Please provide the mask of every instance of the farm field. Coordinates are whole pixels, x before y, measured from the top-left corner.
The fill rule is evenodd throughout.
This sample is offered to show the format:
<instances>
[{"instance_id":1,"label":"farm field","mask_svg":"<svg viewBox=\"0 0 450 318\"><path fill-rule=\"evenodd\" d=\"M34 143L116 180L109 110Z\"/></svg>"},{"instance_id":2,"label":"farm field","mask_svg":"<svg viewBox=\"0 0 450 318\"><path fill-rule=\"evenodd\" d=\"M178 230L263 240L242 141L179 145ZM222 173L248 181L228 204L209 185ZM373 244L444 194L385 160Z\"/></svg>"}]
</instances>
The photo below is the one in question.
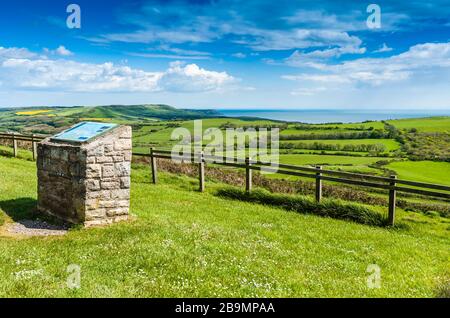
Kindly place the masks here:
<instances>
[{"instance_id":1,"label":"farm field","mask_svg":"<svg viewBox=\"0 0 450 318\"><path fill-rule=\"evenodd\" d=\"M450 185L450 162L443 162L421 161L402 161L398 162L393 162L386 165L386 168L393 170L398 174L399 178L418 181L422 182L433 183L439 183L445 185Z\"/></svg>"},{"instance_id":2,"label":"farm field","mask_svg":"<svg viewBox=\"0 0 450 318\"><path fill-rule=\"evenodd\" d=\"M344 133L350 133L355 131L353 130L342 128L335 129L331 130L325 129L321 129L318 127L314 129L309 129L305 130L292 128L291 126L287 126L289 127L285 129L280 132L280 135L293 135L314 134L327 134L335 132Z\"/></svg>"},{"instance_id":3,"label":"farm field","mask_svg":"<svg viewBox=\"0 0 450 318\"><path fill-rule=\"evenodd\" d=\"M367 129L384 129L384 123L380 121L368 121L370 122L352 123L348 123L326 124L320 124L312 125L310 126L316 127L319 129L327 128L348 129L366 130Z\"/></svg>"},{"instance_id":4,"label":"farm field","mask_svg":"<svg viewBox=\"0 0 450 318\"><path fill-rule=\"evenodd\" d=\"M323 155L310 155L306 154L302 155L290 154L280 154L280 162L288 164L303 165L365 165L369 165L381 160L387 160L383 157L365 157L345 156Z\"/></svg>"},{"instance_id":5,"label":"farm field","mask_svg":"<svg viewBox=\"0 0 450 318\"><path fill-rule=\"evenodd\" d=\"M387 122L393 125L398 129L407 130L415 128L420 132L439 132L450 133L450 117L433 117L429 118L404 119L388 121Z\"/></svg>"},{"instance_id":6,"label":"farm field","mask_svg":"<svg viewBox=\"0 0 450 318\"><path fill-rule=\"evenodd\" d=\"M400 148L400 144L396 141L392 139L350 139L346 140L340 139L335 140L299 140L281 141L280 144L306 144L310 145L316 143L328 145L337 145L341 146L350 145L375 145L380 144L385 146L387 151L391 151L396 150Z\"/></svg>"},{"instance_id":7,"label":"farm field","mask_svg":"<svg viewBox=\"0 0 450 318\"><path fill-rule=\"evenodd\" d=\"M172 139L170 137L175 127L176 128L183 128L188 129L193 136L194 130L194 120L189 121L177 122L172 123L171 127L161 126L144 126L136 132L137 137L133 140L136 142L168 142ZM210 128L220 128L226 126L247 127L262 126L274 124L275 123L267 120L245 120L229 118L210 118L206 119L202 119L201 122L202 132ZM152 130L158 130L150 133L148 127Z\"/></svg>"},{"instance_id":8,"label":"farm field","mask_svg":"<svg viewBox=\"0 0 450 318\"><path fill-rule=\"evenodd\" d=\"M132 171L132 212L135 216L134 220L103 228L80 229L76 227L63 237L27 238L0 236L0 247L2 254L0 261L0 296L39 297L297 297L435 297L445 293L448 275L448 219L398 211L399 221L407 227L395 229L382 228L305 214L289 212L268 206L224 199L216 196L216 191L225 187L219 183L209 183L205 194L196 192L197 180L161 172L159 185L149 184L150 174L147 166L134 165ZM0 178L6 182L0 183L0 224L31 217L36 201L36 173L34 163L18 159L0 157ZM71 290L64 287L66 268L69 264L79 264L82 272L81 289ZM382 270L383 288L371 289L366 286L368 264L378 264Z\"/></svg>"}]
</instances>

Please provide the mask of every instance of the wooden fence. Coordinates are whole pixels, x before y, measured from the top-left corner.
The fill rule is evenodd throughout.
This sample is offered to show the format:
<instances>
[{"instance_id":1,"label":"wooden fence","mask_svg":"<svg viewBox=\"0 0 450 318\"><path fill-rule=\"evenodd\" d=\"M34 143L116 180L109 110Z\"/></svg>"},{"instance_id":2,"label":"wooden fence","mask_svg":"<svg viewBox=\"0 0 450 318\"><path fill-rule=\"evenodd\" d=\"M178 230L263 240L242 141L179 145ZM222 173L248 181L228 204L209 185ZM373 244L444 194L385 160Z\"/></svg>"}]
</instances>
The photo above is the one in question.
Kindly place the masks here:
<instances>
[{"instance_id":1,"label":"wooden fence","mask_svg":"<svg viewBox=\"0 0 450 318\"><path fill-rule=\"evenodd\" d=\"M12 140L13 156L17 158L18 152L18 142L21 141L26 142L30 142L31 144L32 153L33 157L33 160L36 160L37 156L37 144L38 142L43 140L46 136L42 135L25 135L13 133L0 133L0 139L7 140Z\"/></svg>"},{"instance_id":2,"label":"wooden fence","mask_svg":"<svg viewBox=\"0 0 450 318\"><path fill-rule=\"evenodd\" d=\"M396 193L401 192L415 194L437 198L446 199L450 199L450 187L443 185L411 181L398 179L395 175L388 177L370 175L323 169L321 166L311 167L283 164L279 163L276 168L269 163L249 158L240 161L230 157L206 155L202 153L191 154L188 156L173 156L170 150L158 150L151 148L149 154L133 153L133 156L149 157L151 162L152 182L157 184L157 158L164 159L170 159L185 162L193 162L199 165L199 191L205 191L205 163L209 163L237 168L245 169L246 187L248 193L252 190L252 170L263 171L279 174L315 179L315 198L318 203L322 198L322 189L323 181L328 181L371 188L388 190L389 195L388 212L388 220L390 225L394 225L395 221ZM18 147L16 142L21 141L31 142L33 155L33 159L37 158L36 148L36 144L46 137L42 135L25 135L0 133L0 139L8 139L13 141L13 155L17 156Z\"/></svg>"},{"instance_id":3,"label":"wooden fence","mask_svg":"<svg viewBox=\"0 0 450 318\"><path fill-rule=\"evenodd\" d=\"M173 156L170 150L157 150L152 147L149 154L133 153L134 156L138 156L149 157L151 161L152 179L153 183L157 184L157 158L164 159L170 159L182 162L193 162L199 165L199 190L204 192L205 186L205 163L208 163L232 167L245 169L246 191L249 192L252 190L252 170L270 172L278 174L310 178L315 180L315 198L318 203L322 198L322 189L323 181L328 181L371 188L382 189L388 190L389 195L388 212L388 221L390 225L394 225L395 221L396 193L401 192L415 194L437 198L446 199L450 199L450 187L444 185L434 184L397 179L395 175L388 177L377 176L323 169L321 166L314 167L308 167L278 163L276 168L269 163L251 159L247 157L245 160L235 161L234 158L218 156L205 155L202 153L192 154L188 156Z\"/></svg>"}]
</instances>

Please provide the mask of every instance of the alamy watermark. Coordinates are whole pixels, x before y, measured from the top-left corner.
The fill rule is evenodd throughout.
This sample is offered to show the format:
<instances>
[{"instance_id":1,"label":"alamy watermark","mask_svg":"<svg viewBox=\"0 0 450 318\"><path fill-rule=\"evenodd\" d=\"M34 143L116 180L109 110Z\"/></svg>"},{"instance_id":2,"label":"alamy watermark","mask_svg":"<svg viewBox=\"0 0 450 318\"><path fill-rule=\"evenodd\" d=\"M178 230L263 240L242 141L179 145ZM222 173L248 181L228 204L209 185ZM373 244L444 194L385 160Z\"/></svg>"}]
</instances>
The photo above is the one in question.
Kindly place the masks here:
<instances>
[{"instance_id":1,"label":"alamy watermark","mask_svg":"<svg viewBox=\"0 0 450 318\"><path fill-rule=\"evenodd\" d=\"M71 4L67 6L66 11L66 12L71 14L67 17L66 24L69 29L80 29L81 27L81 9L79 5L77 4Z\"/></svg>"},{"instance_id":2,"label":"alamy watermark","mask_svg":"<svg viewBox=\"0 0 450 318\"><path fill-rule=\"evenodd\" d=\"M79 289L81 286L81 268L79 265L75 264L70 264L69 266L68 264L66 271L68 275L66 281L67 288L72 289Z\"/></svg>"},{"instance_id":3,"label":"alamy watermark","mask_svg":"<svg viewBox=\"0 0 450 318\"><path fill-rule=\"evenodd\" d=\"M367 267L366 272L371 274L367 277L367 287L371 289L380 288L381 288L381 268L376 264L369 264Z\"/></svg>"},{"instance_id":4,"label":"alamy watermark","mask_svg":"<svg viewBox=\"0 0 450 318\"><path fill-rule=\"evenodd\" d=\"M366 12L370 14L366 20L366 24L369 29L377 29L381 28L381 7L377 4L371 4L367 6Z\"/></svg>"},{"instance_id":5,"label":"alamy watermark","mask_svg":"<svg viewBox=\"0 0 450 318\"><path fill-rule=\"evenodd\" d=\"M204 159L205 162L228 163L244 163L248 157L253 162L258 160L265 163L270 169L262 169L262 173L274 173L278 169L279 159L279 128L267 128L263 127L257 129L252 127L242 128L226 128L224 131L219 128L209 128L203 131L203 124L202 120L194 120L194 125L193 134L189 129L182 127L175 128L172 132L171 139L177 141L177 144L172 148L171 153L172 160L178 162L193 162L197 163ZM203 157L199 156L203 153Z\"/></svg>"}]
</instances>

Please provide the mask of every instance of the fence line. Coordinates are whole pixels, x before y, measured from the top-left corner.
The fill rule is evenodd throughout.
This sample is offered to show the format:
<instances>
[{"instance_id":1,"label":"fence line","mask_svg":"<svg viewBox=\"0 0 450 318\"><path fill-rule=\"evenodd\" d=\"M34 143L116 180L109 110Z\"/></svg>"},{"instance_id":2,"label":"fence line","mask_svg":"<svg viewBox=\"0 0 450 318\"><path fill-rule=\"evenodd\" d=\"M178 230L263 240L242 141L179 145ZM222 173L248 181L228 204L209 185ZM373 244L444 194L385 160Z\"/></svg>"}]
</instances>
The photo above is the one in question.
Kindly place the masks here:
<instances>
[{"instance_id":1,"label":"fence line","mask_svg":"<svg viewBox=\"0 0 450 318\"><path fill-rule=\"evenodd\" d=\"M323 181L329 181L346 184L389 190L388 221L389 225L395 225L396 193L401 192L410 193L446 199L450 199L450 187L443 185L418 182L397 179L397 176L393 175L389 178L376 176L330 170L325 170L320 166L313 168L282 164L278 164L276 168L269 167L270 163L253 160L247 157L243 163L232 162L228 162L230 159L235 160L236 158L200 154L180 155L169 155L172 151L162 150L157 150L152 148L149 154L133 153L134 156L141 156L151 158L152 175L153 184L157 182L155 177L157 173L156 159L167 159L176 160L182 162L197 162L199 166L199 190L203 192L205 188L204 167L204 163L209 163L226 166L245 169L245 186L248 193L252 191L252 170L271 172L279 174L305 177L315 179L315 198L318 203L322 198ZM413 188L397 186L397 184L403 184L417 187ZM440 192L425 190L423 189L438 189L446 192ZM379 182L370 182L362 179L370 180Z\"/></svg>"},{"instance_id":2,"label":"fence line","mask_svg":"<svg viewBox=\"0 0 450 318\"><path fill-rule=\"evenodd\" d=\"M18 152L18 141L20 141L31 142L31 146L32 156L33 160L36 160L37 156L37 144L38 142L43 140L47 136L34 134L30 135L25 135L14 133L0 133L0 139L12 140L13 156L17 158Z\"/></svg>"},{"instance_id":3,"label":"fence line","mask_svg":"<svg viewBox=\"0 0 450 318\"><path fill-rule=\"evenodd\" d=\"M416 194L438 198L446 199L450 199L450 187L444 185L419 182L397 179L397 176L384 177L347 172L323 169L323 166L309 167L277 163L275 168L270 163L252 159L248 157L243 160L231 157L221 156L205 155L203 152L195 154L174 156L170 150L158 150L151 148L149 154L133 153L133 156L149 157L151 162L152 182L156 184L158 179L157 164L156 158L165 159L177 160L181 162L194 162L198 164L199 169L199 190L203 192L205 189L205 163L209 163L231 167L245 169L246 190L249 194L252 190L252 170L270 172L285 175L289 175L310 178L315 180L315 198L318 203L322 198L323 181L328 181L340 183L380 189L389 190L388 219L390 225L394 225L395 221L396 193L400 192ZM13 155L17 157L18 146L16 141L27 141L32 143L33 160L35 160L37 156L36 148L39 141L43 140L47 136L39 135L25 135L4 133L0 133L0 139L8 139L13 141ZM398 186L398 184L412 186L413 188L410 187ZM430 191L429 189L434 190L440 190L445 192Z\"/></svg>"}]
</instances>

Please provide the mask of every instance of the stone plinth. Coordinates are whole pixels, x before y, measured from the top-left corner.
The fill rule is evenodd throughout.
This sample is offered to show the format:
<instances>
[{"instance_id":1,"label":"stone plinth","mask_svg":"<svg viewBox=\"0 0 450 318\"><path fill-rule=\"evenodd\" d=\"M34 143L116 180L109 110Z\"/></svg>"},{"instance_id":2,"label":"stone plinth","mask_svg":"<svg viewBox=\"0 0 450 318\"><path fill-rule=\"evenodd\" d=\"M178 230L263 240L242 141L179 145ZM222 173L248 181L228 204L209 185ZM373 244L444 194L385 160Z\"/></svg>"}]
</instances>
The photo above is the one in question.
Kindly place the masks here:
<instances>
[{"instance_id":1,"label":"stone plinth","mask_svg":"<svg viewBox=\"0 0 450 318\"><path fill-rule=\"evenodd\" d=\"M42 213L50 215L71 223L80 223L86 226L107 224L127 219L129 214L131 154L132 145L131 138L131 126L117 126L102 134L82 142L76 142L64 141L47 138L38 144L38 155L37 159L38 175L38 210Z\"/></svg>"}]
</instances>

